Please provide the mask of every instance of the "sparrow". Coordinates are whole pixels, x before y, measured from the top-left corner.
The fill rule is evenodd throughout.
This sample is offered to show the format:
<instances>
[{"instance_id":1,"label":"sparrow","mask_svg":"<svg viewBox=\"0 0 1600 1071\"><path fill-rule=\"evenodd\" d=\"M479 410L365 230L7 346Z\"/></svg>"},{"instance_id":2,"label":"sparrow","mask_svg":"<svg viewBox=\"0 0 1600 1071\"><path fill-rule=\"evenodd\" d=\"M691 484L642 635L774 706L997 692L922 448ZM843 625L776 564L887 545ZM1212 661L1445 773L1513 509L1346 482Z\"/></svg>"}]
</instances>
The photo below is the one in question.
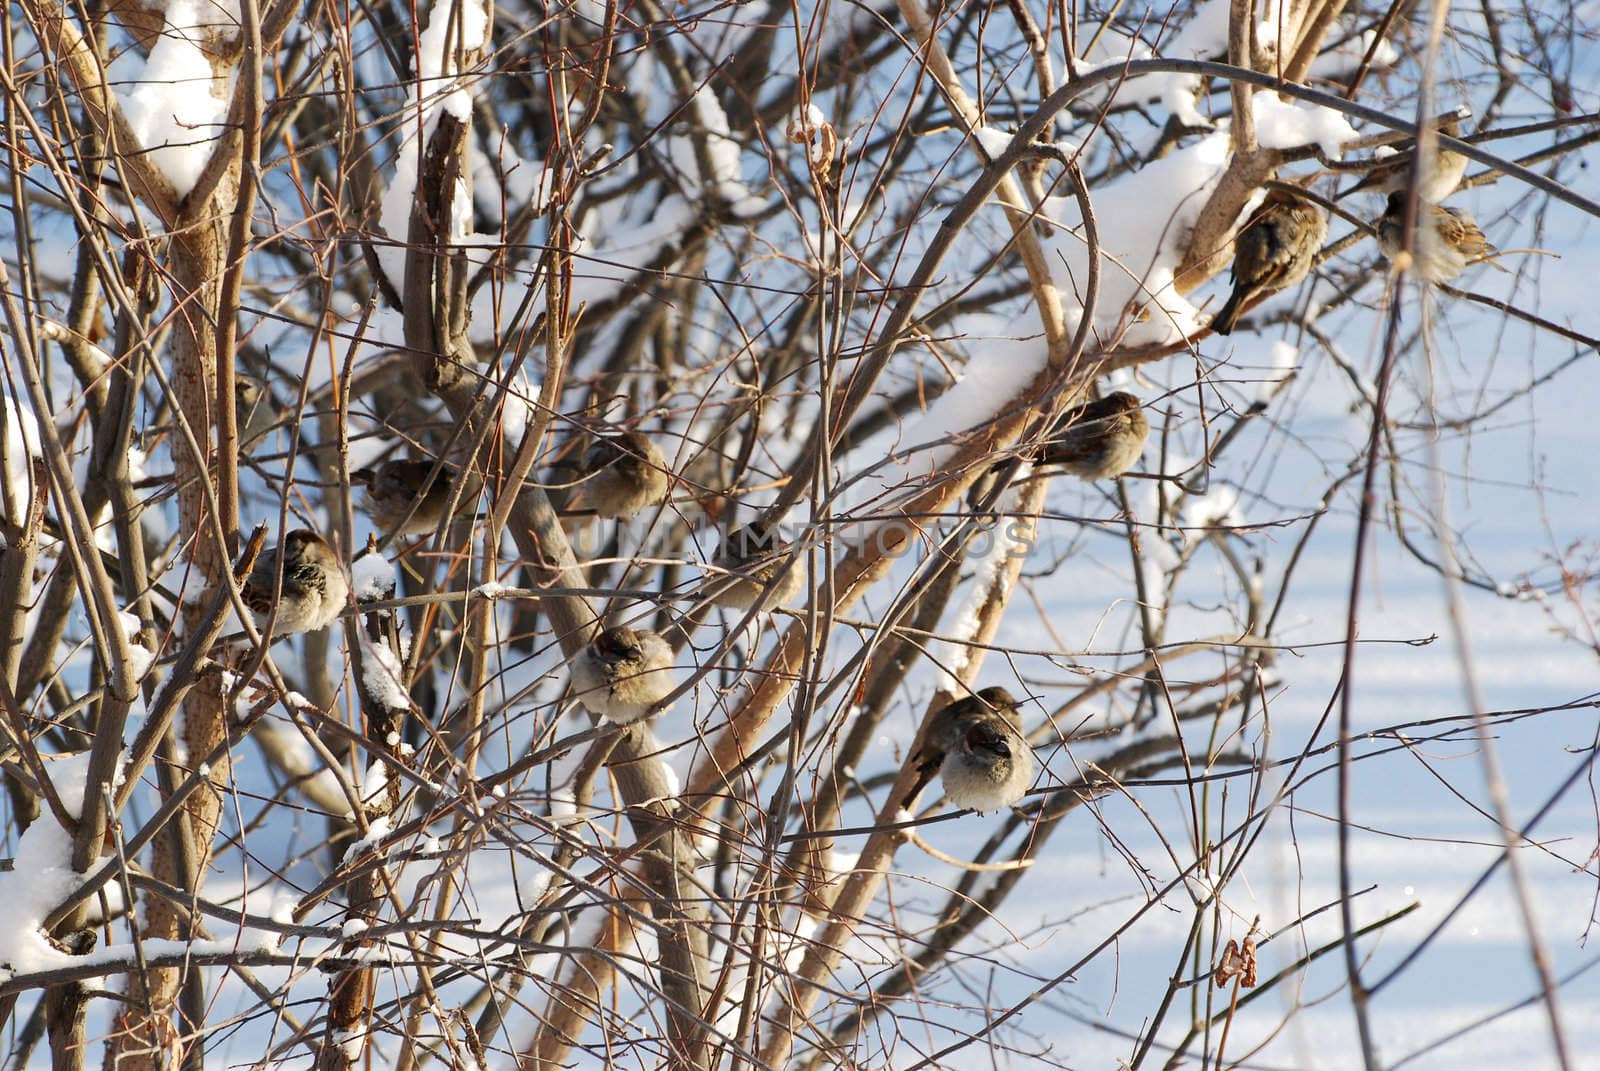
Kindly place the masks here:
<instances>
[{"instance_id":1,"label":"sparrow","mask_svg":"<svg viewBox=\"0 0 1600 1071\"><path fill-rule=\"evenodd\" d=\"M984 813L1010 807L1022 799L1034 776L1033 752L1021 734L1017 700L1003 687L990 687L946 705L931 717L915 758L917 779L902 805L908 807L937 772L941 778L945 793L955 806Z\"/></svg>"},{"instance_id":2,"label":"sparrow","mask_svg":"<svg viewBox=\"0 0 1600 1071\"><path fill-rule=\"evenodd\" d=\"M1418 203L1418 231L1413 244L1411 269L1429 282L1442 283L1459 276L1468 265L1493 257L1497 250L1487 239L1471 215L1462 210L1441 205ZM1403 190L1389 194L1386 210L1377 226L1378 244L1385 257L1393 263L1405 245L1404 224L1407 197Z\"/></svg>"},{"instance_id":3,"label":"sparrow","mask_svg":"<svg viewBox=\"0 0 1600 1071\"><path fill-rule=\"evenodd\" d=\"M280 559L282 563L282 581L272 631L274 637L318 630L332 623L345 607L350 588L333 548L321 537L307 528L289 531L278 546L263 553L241 585L244 604L253 612L258 627L264 628L271 612Z\"/></svg>"},{"instance_id":4,"label":"sparrow","mask_svg":"<svg viewBox=\"0 0 1600 1071\"><path fill-rule=\"evenodd\" d=\"M436 465L432 459L398 459L385 462L375 468L359 468L350 473L352 481L367 488L361 506L379 529L401 536L424 535L436 530L450 505L457 475L450 465L441 466L431 483L427 482Z\"/></svg>"},{"instance_id":5,"label":"sparrow","mask_svg":"<svg viewBox=\"0 0 1600 1071\"><path fill-rule=\"evenodd\" d=\"M1339 195L1340 199L1356 192L1367 191L1388 194L1405 191L1410 181L1415 141L1380 159L1362 180ZM1467 156L1441 148L1435 153L1431 168L1421 178L1418 195L1423 202L1437 204L1456 190L1464 176L1468 165ZM1437 132L1453 139L1459 135L1459 119L1452 116L1439 124Z\"/></svg>"},{"instance_id":6,"label":"sparrow","mask_svg":"<svg viewBox=\"0 0 1600 1071\"><path fill-rule=\"evenodd\" d=\"M730 609L749 610L769 585L784 569L793 552L793 547L754 523L730 532L724 539L712 563L716 571L732 575L720 581L712 596L713 601ZM789 604L799 596L805 583L805 570L798 562L788 569L766 604L768 608Z\"/></svg>"},{"instance_id":7,"label":"sparrow","mask_svg":"<svg viewBox=\"0 0 1600 1071\"><path fill-rule=\"evenodd\" d=\"M647 716L677 685L672 671L673 651L657 632L620 626L602 630L573 660L572 681L577 698L592 712L617 724L629 724Z\"/></svg>"},{"instance_id":8,"label":"sparrow","mask_svg":"<svg viewBox=\"0 0 1600 1071\"><path fill-rule=\"evenodd\" d=\"M1231 296L1211 322L1211 330L1220 335L1230 335L1246 305L1297 284L1307 276L1327 234L1327 218L1322 209L1311 202L1273 187L1236 240L1232 274L1234 286Z\"/></svg>"},{"instance_id":9,"label":"sparrow","mask_svg":"<svg viewBox=\"0 0 1600 1071\"><path fill-rule=\"evenodd\" d=\"M1138 398L1130 393L1119 391L1071 409L1058 420L1050 438L1040 450L1039 463L1063 467L1068 473L1089 481L1120 476L1138 461L1149 432L1149 423Z\"/></svg>"},{"instance_id":10,"label":"sparrow","mask_svg":"<svg viewBox=\"0 0 1600 1071\"><path fill-rule=\"evenodd\" d=\"M265 383L255 377L235 372L235 398L236 436L240 448L244 449L268 433L278 422L280 414Z\"/></svg>"},{"instance_id":11,"label":"sparrow","mask_svg":"<svg viewBox=\"0 0 1600 1071\"><path fill-rule=\"evenodd\" d=\"M600 437L584 454L580 467L590 503L599 517L629 520L643 509L660 502L666 497L670 483L668 465L660 450L641 432L629 429L616 435Z\"/></svg>"}]
</instances>

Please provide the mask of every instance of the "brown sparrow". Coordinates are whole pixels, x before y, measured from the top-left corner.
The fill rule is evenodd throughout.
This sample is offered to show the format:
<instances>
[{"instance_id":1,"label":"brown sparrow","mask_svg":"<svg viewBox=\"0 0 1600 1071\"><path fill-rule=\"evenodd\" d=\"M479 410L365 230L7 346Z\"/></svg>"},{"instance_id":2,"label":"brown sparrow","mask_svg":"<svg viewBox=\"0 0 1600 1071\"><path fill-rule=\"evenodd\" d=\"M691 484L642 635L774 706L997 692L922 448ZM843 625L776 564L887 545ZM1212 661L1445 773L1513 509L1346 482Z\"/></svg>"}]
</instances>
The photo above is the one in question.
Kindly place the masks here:
<instances>
[{"instance_id":1,"label":"brown sparrow","mask_svg":"<svg viewBox=\"0 0 1600 1071\"><path fill-rule=\"evenodd\" d=\"M1380 159L1362 180L1339 195L1340 199L1356 192L1367 191L1389 194L1406 190L1410 181L1415 142L1399 146L1397 151ZM1441 148L1436 152L1430 169L1421 178L1418 195L1423 202L1436 205L1456 190L1464 176L1468 165L1467 156ZM1439 124L1438 133L1453 138L1459 135L1459 119L1452 116Z\"/></svg>"},{"instance_id":2,"label":"brown sparrow","mask_svg":"<svg viewBox=\"0 0 1600 1071\"><path fill-rule=\"evenodd\" d=\"M658 448L641 432L629 429L616 435L600 437L585 453L580 466L589 500L598 517L629 520L643 509L660 502L666 497L670 484L667 462Z\"/></svg>"},{"instance_id":3,"label":"brown sparrow","mask_svg":"<svg viewBox=\"0 0 1600 1071\"><path fill-rule=\"evenodd\" d=\"M1062 467L1071 474L1090 481L1119 476L1130 469L1139 459L1149 432L1149 424L1138 397L1119 391L1071 409L1058 420L1050 438L1039 452L1039 463Z\"/></svg>"},{"instance_id":4,"label":"brown sparrow","mask_svg":"<svg viewBox=\"0 0 1600 1071\"><path fill-rule=\"evenodd\" d=\"M255 377L235 372L235 398L236 436L240 449L246 448L269 432L278 422L280 414L265 383Z\"/></svg>"},{"instance_id":5,"label":"brown sparrow","mask_svg":"<svg viewBox=\"0 0 1600 1071\"><path fill-rule=\"evenodd\" d=\"M241 585L243 600L254 615L258 626L264 628L273 606L272 597L278 582L277 573L282 560L282 582L271 634L277 636L320 630L333 622L345 608L350 587L332 547L321 537L308 529L295 529L286 535L280 545L261 554L252 570Z\"/></svg>"},{"instance_id":6,"label":"brown sparrow","mask_svg":"<svg viewBox=\"0 0 1600 1071\"><path fill-rule=\"evenodd\" d=\"M903 804L909 806L937 771L941 778L945 793L955 806L985 812L1011 807L1023 797L1034 776L1034 756L1020 730L1016 699L1003 687L990 687L947 705L932 716L915 759L918 778Z\"/></svg>"},{"instance_id":7,"label":"brown sparrow","mask_svg":"<svg viewBox=\"0 0 1600 1071\"><path fill-rule=\"evenodd\" d=\"M367 488L361 505L377 527L387 532L402 536L429 534L437 529L450 504L457 474L451 466L443 465L430 484L426 482L436 466L432 459L401 459L384 462L375 469L363 468L351 471L351 480Z\"/></svg>"},{"instance_id":8,"label":"brown sparrow","mask_svg":"<svg viewBox=\"0 0 1600 1071\"><path fill-rule=\"evenodd\" d=\"M593 713L619 724L627 724L648 716L676 687L672 649L657 632L621 626L603 630L573 659L572 678L577 698Z\"/></svg>"},{"instance_id":9,"label":"brown sparrow","mask_svg":"<svg viewBox=\"0 0 1600 1071\"><path fill-rule=\"evenodd\" d=\"M724 539L712 563L716 572L732 574L713 581L713 601L730 609L747 610L754 606L769 584L777 578L793 555L793 547L754 524L732 530ZM770 608L786 605L799 596L805 583L804 565L796 561L773 590L765 605Z\"/></svg>"},{"instance_id":10,"label":"brown sparrow","mask_svg":"<svg viewBox=\"0 0 1600 1071\"><path fill-rule=\"evenodd\" d=\"M1211 322L1211 330L1220 335L1229 335L1248 304L1299 283L1310 271L1327 233L1327 218L1322 209L1309 201L1275 188L1269 191L1264 201L1236 239L1232 275L1234 286L1231 296Z\"/></svg>"},{"instance_id":11,"label":"brown sparrow","mask_svg":"<svg viewBox=\"0 0 1600 1071\"><path fill-rule=\"evenodd\" d=\"M1498 251L1487 239L1471 215L1462 210L1440 205L1419 203L1417 233L1413 242L1411 270L1429 282L1440 283L1456 278L1471 264L1491 258ZM1386 210L1377 226L1378 244L1385 257L1393 262L1403 249L1406 196L1404 190L1389 194Z\"/></svg>"}]
</instances>

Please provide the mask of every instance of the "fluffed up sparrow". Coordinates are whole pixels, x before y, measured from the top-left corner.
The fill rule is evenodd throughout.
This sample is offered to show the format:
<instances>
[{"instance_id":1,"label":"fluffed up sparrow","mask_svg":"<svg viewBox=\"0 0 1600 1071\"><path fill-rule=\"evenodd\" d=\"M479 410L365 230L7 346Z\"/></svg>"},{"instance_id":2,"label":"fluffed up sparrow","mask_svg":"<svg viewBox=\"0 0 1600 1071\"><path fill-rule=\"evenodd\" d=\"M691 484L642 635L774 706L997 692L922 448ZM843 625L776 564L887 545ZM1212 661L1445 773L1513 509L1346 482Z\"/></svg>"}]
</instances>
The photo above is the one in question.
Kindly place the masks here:
<instances>
[{"instance_id":1,"label":"fluffed up sparrow","mask_svg":"<svg viewBox=\"0 0 1600 1071\"><path fill-rule=\"evenodd\" d=\"M941 778L945 793L955 806L987 813L1017 804L1032 782L1035 758L1020 730L1017 700L1003 687L990 687L947 705L933 715L915 759L918 777L904 804L909 805L937 772Z\"/></svg>"},{"instance_id":2,"label":"fluffed up sparrow","mask_svg":"<svg viewBox=\"0 0 1600 1071\"><path fill-rule=\"evenodd\" d=\"M573 660L572 679L577 698L593 713L619 724L627 724L645 717L676 688L672 649L657 632L620 626L602 630Z\"/></svg>"},{"instance_id":3,"label":"fluffed up sparrow","mask_svg":"<svg viewBox=\"0 0 1600 1071\"><path fill-rule=\"evenodd\" d=\"M1232 275L1234 286L1230 297L1211 322L1211 330L1220 335L1229 335L1248 304L1299 283L1310 271L1327 233L1327 219L1323 209L1303 198L1273 187L1236 239Z\"/></svg>"},{"instance_id":4,"label":"fluffed up sparrow","mask_svg":"<svg viewBox=\"0 0 1600 1071\"><path fill-rule=\"evenodd\" d=\"M1417 232L1413 245L1411 270L1429 282L1440 283L1456 278L1471 264L1489 259L1497 252L1471 215L1462 210L1440 205L1418 203ZM1386 210L1377 226L1378 244L1385 257L1393 263L1404 247L1404 225L1407 197L1402 191L1389 194Z\"/></svg>"},{"instance_id":5,"label":"fluffed up sparrow","mask_svg":"<svg viewBox=\"0 0 1600 1071\"><path fill-rule=\"evenodd\" d=\"M1149 433L1149 424L1139 399L1130 393L1119 391L1068 410L1057 422L1051 436L1039 453L1039 463L1061 466L1070 474L1086 480L1097 480L1120 476L1138 461Z\"/></svg>"},{"instance_id":6,"label":"fluffed up sparrow","mask_svg":"<svg viewBox=\"0 0 1600 1071\"><path fill-rule=\"evenodd\" d=\"M272 628L272 637L319 630L333 622L345 608L350 589L340 562L329 543L308 528L288 532L279 545L261 554L252 570L241 585L242 599L255 616L258 627L264 628L273 609L272 598L277 581L278 563L282 560L282 582Z\"/></svg>"},{"instance_id":7,"label":"fluffed up sparrow","mask_svg":"<svg viewBox=\"0 0 1600 1071\"><path fill-rule=\"evenodd\" d=\"M1340 199L1356 192L1366 191L1387 194L1406 191L1410 181L1415 141L1397 147L1397 151L1382 157L1367 173L1363 179L1339 195ZM1468 165L1468 159L1459 153L1441 148L1435 153L1432 165L1421 178L1418 193L1420 200L1432 204L1438 204L1456 190L1463 178ZM1458 137L1460 121L1454 116L1439 123L1438 132L1448 137Z\"/></svg>"},{"instance_id":8,"label":"fluffed up sparrow","mask_svg":"<svg viewBox=\"0 0 1600 1071\"><path fill-rule=\"evenodd\" d=\"M427 482L436 465L432 459L397 459L385 462L374 468L361 468L350 472L351 480L367 488L361 506L377 527L387 532L403 536L427 534L436 530L450 505L457 474L454 467L442 465L431 482Z\"/></svg>"},{"instance_id":9,"label":"fluffed up sparrow","mask_svg":"<svg viewBox=\"0 0 1600 1071\"><path fill-rule=\"evenodd\" d=\"M670 483L666 459L650 439L639 431L630 429L615 435L600 437L585 453L580 467L589 501L599 517L628 520L647 507L659 503L666 497Z\"/></svg>"},{"instance_id":10,"label":"fluffed up sparrow","mask_svg":"<svg viewBox=\"0 0 1600 1071\"><path fill-rule=\"evenodd\" d=\"M793 554L793 547L755 523L728 532L711 564L717 572L732 575L713 579L713 601L731 609L748 610L785 568ZM806 578L803 564L796 561L778 583L765 605L769 608L783 606L793 601L801 594Z\"/></svg>"}]
</instances>

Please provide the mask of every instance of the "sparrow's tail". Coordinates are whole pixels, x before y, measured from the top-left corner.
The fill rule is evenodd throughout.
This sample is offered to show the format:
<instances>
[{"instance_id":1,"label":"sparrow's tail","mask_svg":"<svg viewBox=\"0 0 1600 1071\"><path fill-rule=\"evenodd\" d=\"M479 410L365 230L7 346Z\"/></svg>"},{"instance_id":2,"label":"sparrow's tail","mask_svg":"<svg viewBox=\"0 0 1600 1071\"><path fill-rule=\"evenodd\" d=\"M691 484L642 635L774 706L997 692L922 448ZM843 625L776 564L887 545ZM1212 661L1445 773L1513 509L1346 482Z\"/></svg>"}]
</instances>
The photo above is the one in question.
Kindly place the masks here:
<instances>
[{"instance_id":1,"label":"sparrow's tail","mask_svg":"<svg viewBox=\"0 0 1600 1071\"><path fill-rule=\"evenodd\" d=\"M1235 290L1221 309L1211 321L1210 328L1216 334L1227 336L1233 331L1238 317L1242 311L1244 292L1242 288Z\"/></svg>"}]
</instances>

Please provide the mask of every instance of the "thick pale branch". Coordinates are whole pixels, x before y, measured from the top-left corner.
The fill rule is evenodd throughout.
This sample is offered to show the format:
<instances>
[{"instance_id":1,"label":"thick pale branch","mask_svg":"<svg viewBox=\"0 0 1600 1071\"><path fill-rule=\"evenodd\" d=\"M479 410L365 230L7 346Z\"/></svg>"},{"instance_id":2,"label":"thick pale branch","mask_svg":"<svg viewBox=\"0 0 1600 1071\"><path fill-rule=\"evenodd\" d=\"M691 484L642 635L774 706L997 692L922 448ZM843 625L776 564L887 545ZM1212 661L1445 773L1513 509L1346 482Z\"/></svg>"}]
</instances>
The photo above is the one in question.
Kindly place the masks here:
<instances>
[{"instance_id":1,"label":"thick pale branch","mask_svg":"<svg viewBox=\"0 0 1600 1071\"><path fill-rule=\"evenodd\" d=\"M416 205L411 218L405 274L406 299L405 318L406 341L423 365L421 371L456 418L475 435L492 433L499 449L482 452L481 458L511 457L514 463L488 481L495 497L494 522L506 525L539 583L572 590L585 588L585 577L544 489L527 481L544 421L536 419L525 442L502 443L485 382L466 373L473 356L449 307L468 262L450 244L447 226L457 170L465 145L465 128L442 114L419 173ZM705 905L685 879L692 869L692 848L680 829L665 832L662 851L646 853L645 875L656 895L651 906L661 927L662 975L675 1037L686 1052L697 1033L705 953ZM664 823L674 822L670 806L659 803L673 795L651 734L642 728L619 736L611 764L636 834L642 841L655 839ZM586 597L568 595L548 597L542 604L568 659L582 651L599 627L600 615ZM533 1049L559 1047L563 1040L542 1038ZM570 341L558 332L548 344L558 350ZM566 318L553 310L546 323L562 327ZM562 362L553 358L547 369L559 373ZM555 397L555 385L546 383L545 397Z\"/></svg>"},{"instance_id":2,"label":"thick pale branch","mask_svg":"<svg viewBox=\"0 0 1600 1071\"><path fill-rule=\"evenodd\" d=\"M1247 155L1255 151L1256 143L1252 104L1252 85L1239 79L1229 83L1233 109L1230 130L1233 151L1236 155ZM1252 0L1230 0L1229 43L1229 62L1236 67L1253 67L1253 43L1254 6Z\"/></svg>"},{"instance_id":3,"label":"thick pale branch","mask_svg":"<svg viewBox=\"0 0 1600 1071\"><path fill-rule=\"evenodd\" d=\"M890 827L870 835L858 862L846 878L832 906L828 922L811 945L792 982L784 988L784 1004L773 1016L774 1026L762 1047L761 1058L773 1067L787 1065L798 1032L822 991L820 984L834 973L869 903L874 899L897 849L908 837L893 827L907 795L919 777L916 763L904 764L878 815L879 824ZM990 644L998 630L1023 563L1023 555L1011 555L992 581L978 612L978 626L957 677L959 685L968 689L975 683ZM1016 518L1028 526L1028 533L1017 533L1020 541L1027 542L1048 490L1049 481L1041 478L1025 485ZM925 715L919 741L931 715L958 696L941 691L936 693ZM917 754L916 743L906 753Z\"/></svg>"}]
</instances>

